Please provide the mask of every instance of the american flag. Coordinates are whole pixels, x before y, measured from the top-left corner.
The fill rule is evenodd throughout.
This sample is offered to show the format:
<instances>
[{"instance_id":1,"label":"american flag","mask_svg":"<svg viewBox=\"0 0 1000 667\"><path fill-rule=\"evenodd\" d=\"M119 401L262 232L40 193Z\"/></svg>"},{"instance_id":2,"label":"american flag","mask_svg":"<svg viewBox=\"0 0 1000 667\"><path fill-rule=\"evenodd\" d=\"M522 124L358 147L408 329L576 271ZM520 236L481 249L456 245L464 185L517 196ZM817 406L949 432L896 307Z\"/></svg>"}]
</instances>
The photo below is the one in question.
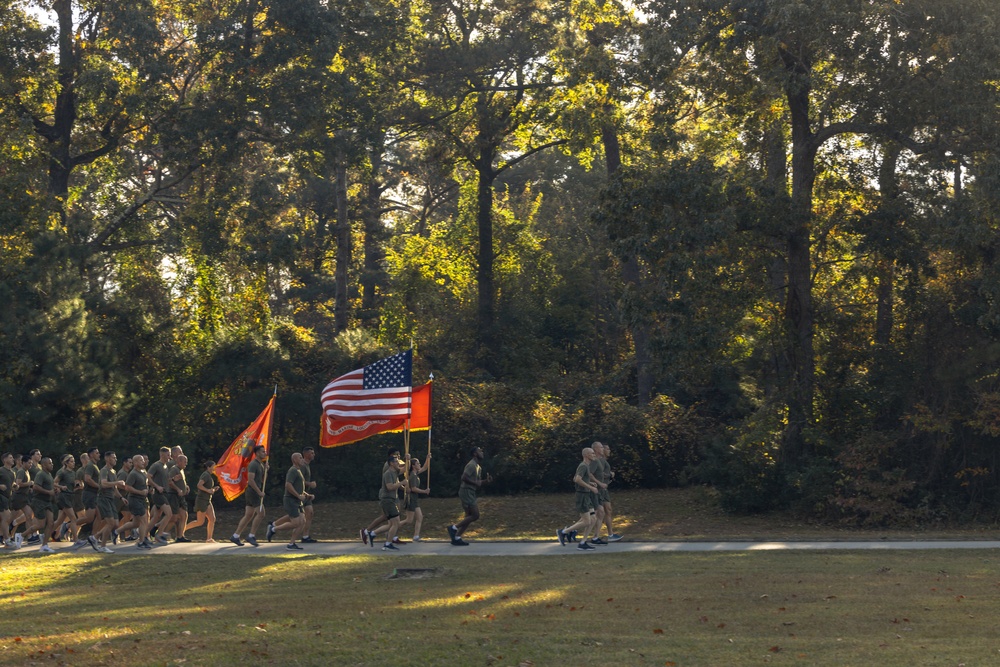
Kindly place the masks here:
<instances>
[{"instance_id":1,"label":"american flag","mask_svg":"<svg viewBox=\"0 0 1000 667\"><path fill-rule=\"evenodd\" d=\"M361 420L374 419L397 419L409 417L411 412L412 376L412 350L407 350L336 378L327 385L320 396L324 414L333 419Z\"/></svg>"}]
</instances>

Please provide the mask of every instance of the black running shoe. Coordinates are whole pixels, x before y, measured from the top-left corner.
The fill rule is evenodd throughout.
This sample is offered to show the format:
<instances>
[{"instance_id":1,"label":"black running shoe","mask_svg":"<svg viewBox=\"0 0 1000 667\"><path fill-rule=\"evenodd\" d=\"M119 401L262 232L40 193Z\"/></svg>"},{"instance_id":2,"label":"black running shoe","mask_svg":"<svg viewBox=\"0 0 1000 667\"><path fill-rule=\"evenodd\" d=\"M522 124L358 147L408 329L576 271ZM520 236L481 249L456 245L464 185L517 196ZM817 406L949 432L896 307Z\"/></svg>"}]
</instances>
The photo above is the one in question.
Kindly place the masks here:
<instances>
[{"instance_id":1,"label":"black running shoe","mask_svg":"<svg viewBox=\"0 0 1000 667\"><path fill-rule=\"evenodd\" d=\"M564 546L567 539L566 534L563 529L557 529L557 537L559 542L561 546Z\"/></svg>"}]
</instances>

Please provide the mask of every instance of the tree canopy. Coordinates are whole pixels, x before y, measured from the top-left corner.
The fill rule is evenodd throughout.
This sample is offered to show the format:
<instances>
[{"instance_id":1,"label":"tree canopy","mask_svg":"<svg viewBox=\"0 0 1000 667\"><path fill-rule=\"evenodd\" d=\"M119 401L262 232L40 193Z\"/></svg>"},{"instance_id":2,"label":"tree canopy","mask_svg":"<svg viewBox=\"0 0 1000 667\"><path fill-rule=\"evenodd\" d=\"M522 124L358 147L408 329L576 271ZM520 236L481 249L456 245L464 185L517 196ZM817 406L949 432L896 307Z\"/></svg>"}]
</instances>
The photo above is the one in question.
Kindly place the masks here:
<instances>
[{"instance_id":1,"label":"tree canopy","mask_svg":"<svg viewBox=\"0 0 1000 667\"><path fill-rule=\"evenodd\" d=\"M637 5L597 0L237 0L171 3L112 0L0 0L0 352L0 450L76 451L84 445L142 451L179 443L199 456L220 452L278 388L277 437L289 449L318 440L320 389L333 377L413 344L417 377L435 376L435 487L448 492L470 445L482 445L503 491L568 488L574 452L596 439L611 444L620 482L633 485L713 483L734 512L789 505L823 518L872 524L994 514L1000 495L1000 219L1000 5L985 1L648 0ZM330 469L375 462L377 441L329 451ZM332 474L333 492L364 497L368 485Z\"/></svg>"}]
</instances>

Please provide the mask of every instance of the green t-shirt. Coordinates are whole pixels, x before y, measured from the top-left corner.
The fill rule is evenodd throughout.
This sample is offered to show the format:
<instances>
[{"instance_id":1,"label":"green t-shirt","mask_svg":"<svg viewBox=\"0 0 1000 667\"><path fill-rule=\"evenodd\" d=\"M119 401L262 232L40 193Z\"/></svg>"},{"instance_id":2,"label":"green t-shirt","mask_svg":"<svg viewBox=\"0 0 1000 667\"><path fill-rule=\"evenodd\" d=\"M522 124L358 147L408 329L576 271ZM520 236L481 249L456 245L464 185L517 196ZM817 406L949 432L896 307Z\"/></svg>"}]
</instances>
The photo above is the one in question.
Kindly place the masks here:
<instances>
[{"instance_id":1,"label":"green t-shirt","mask_svg":"<svg viewBox=\"0 0 1000 667\"><path fill-rule=\"evenodd\" d=\"M475 459L472 459L465 467L463 473L460 488L466 488L477 489L478 487L465 481L467 478L479 481L481 478L481 467Z\"/></svg>"},{"instance_id":2,"label":"green t-shirt","mask_svg":"<svg viewBox=\"0 0 1000 667\"><path fill-rule=\"evenodd\" d=\"M263 491L264 470L264 466L258 459L254 458L249 464L247 469L248 479L253 481L257 488ZM259 499L261 494L256 493L248 483L246 491L249 497Z\"/></svg>"},{"instance_id":3,"label":"green t-shirt","mask_svg":"<svg viewBox=\"0 0 1000 667\"><path fill-rule=\"evenodd\" d=\"M186 477L185 470L175 464L168 470L168 479L167 492L177 495L183 495L183 492L188 489L186 482ZM173 486L172 488L168 482L172 481ZM180 479L176 479L179 475ZM173 487L176 487L176 491Z\"/></svg>"},{"instance_id":4,"label":"green t-shirt","mask_svg":"<svg viewBox=\"0 0 1000 667\"><path fill-rule=\"evenodd\" d=\"M157 487L163 488L165 493L168 488L168 466L161 461L157 461L148 468L148 475L153 484L153 488L158 494Z\"/></svg>"},{"instance_id":5,"label":"green t-shirt","mask_svg":"<svg viewBox=\"0 0 1000 667\"><path fill-rule=\"evenodd\" d=\"M117 482L117 472L112 468L106 466L100 470L100 482ZM114 498L115 487L102 487L98 493L98 497L110 498Z\"/></svg>"},{"instance_id":6,"label":"green t-shirt","mask_svg":"<svg viewBox=\"0 0 1000 667\"><path fill-rule=\"evenodd\" d=\"M16 479L16 475L13 469L4 466L0 466L0 484L6 487L5 491L0 491L1 494L8 499L12 497L14 483Z\"/></svg>"},{"instance_id":7,"label":"green t-shirt","mask_svg":"<svg viewBox=\"0 0 1000 667\"><path fill-rule=\"evenodd\" d=\"M198 501L210 501L213 494L202 491L200 487L203 486L206 488L215 488L215 478L212 472L206 470L199 476L199 487L196 494L196 505Z\"/></svg>"},{"instance_id":8,"label":"green t-shirt","mask_svg":"<svg viewBox=\"0 0 1000 667\"><path fill-rule=\"evenodd\" d=\"M601 468L600 481L606 484L610 483L611 479L611 468L609 462L605 459L602 458L597 460L599 461Z\"/></svg>"},{"instance_id":9,"label":"green t-shirt","mask_svg":"<svg viewBox=\"0 0 1000 667\"><path fill-rule=\"evenodd\" d=\"M18 490L14 493L14 497L25 500L28 498L31 478L29 471L22 468L16 470L15 479L19 486Z\"/></svg>"},{"instance_id":10,"label":"green t-shirt","mask_svg":"<svg viewBox=\"0 0 1000 667\"><path fill-rule=\"evenodd\" d=\"M300 496L305 493L305 479L303 474L299 468L292 466L288 471L286 475L286 484L291 484L296 493ZM285 490L284 497L296 500L298 499L290 493L286 486Z\"/></svg>"},{"instance_id":11,"label":"green t-shirt","mask_svg":"<svg viewBox=\"0 0 1000 667\"><path fill-rule=\"evenodd\" d=\"M147 478L144 471L134 469L128 473L126 480L126 485L138 491L143 491L148 489ZM128 492L128 497L142 499L146 497L140 494L135 494L131 492Z\"/></svg>"},{"instance_id":12,"label":"green t-shirt","mask_svg":"<svg viewBox=\"0 0 1000 667\"><path fill-rule=\"evenodd\" d=\"M420 488L420 477L419 473L413 472L411 471L408 476L408 483L411 490L415 488Z\"/></svg>"},{"instance_id":13,"label":"green t-shirt","mask_svg":"<svg viewBox=\"0 0 1000 667\"><path fill-rule=\"evenodd\" d=\"M58 493L72 494L75 482L75 471L65 467L61 467L56 473L54 479L56 484L66 487L66 491L61 491Z\"/></svg>"},{"instance_id":14,"label":"green t-shirt","mask_svg":"<svg viewBox=\"0 0 1000 667\"><path fill-rule=\"evenodd\" d=\"M100 476L100 471L96 463L90 462L84 467L82 480L84 484L84 488L83 491L84 495L96 495L99 490L86 483L85 477L89 476L95 483L99 484Z\"/></svg>"},{"instance_id":15,"label":"green t-shirt","mask_svg":"<svg viewBox=\"0 0 1000 667\"><path fill-rule=\"evenodd\" d=\"M590 468L587 461L583 461L578 466L574 478L579 476L584 484L589 483ZM593 492L588 487L578 483L575 489L579 492L589 493Z\"/></svg>"},{"instance_id":16,"label":"green t-shirt","mask_svg":"<svg viewBox=\"0 0 1000 667\"><path fill-rule=\"evenodd\" d=\"M397 490L388 490L386 485L398 483L399 477L397 471L389 467L383 474L382 478L382 482L379 494L379 499L395 499L397 496Z\"/></svg>"},{"instance_id":17,"label":"green t-shirt","mask_svg":"<svg viewBox=\"0 0 1000 667\"><path fill-rule=\"evenodd\" d=\"M40 469L38 473L33 478L33 483L38 486L47 491L52 491L54 487L54 480L51 474L45 471ZM55 499L47 493L44 494L39 494L39 498L44 501Z\"/></svg>"}]
</instances>

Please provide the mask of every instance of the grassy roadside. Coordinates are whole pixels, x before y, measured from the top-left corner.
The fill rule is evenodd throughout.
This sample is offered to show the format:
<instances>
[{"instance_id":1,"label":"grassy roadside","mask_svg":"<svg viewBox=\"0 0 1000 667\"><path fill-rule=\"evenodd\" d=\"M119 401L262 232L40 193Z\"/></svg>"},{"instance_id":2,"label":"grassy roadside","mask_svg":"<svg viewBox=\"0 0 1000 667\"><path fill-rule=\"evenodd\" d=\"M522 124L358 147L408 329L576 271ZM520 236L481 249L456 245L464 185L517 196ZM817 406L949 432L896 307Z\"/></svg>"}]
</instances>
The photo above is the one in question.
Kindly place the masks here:
<instances>
[{"instance_id":1,"label":"grassy roadside","mask_svg":"<svg viewBox=\"0 0 1000 667\"><path fill-rule=\"evenodd\" d=\"M929 552L767 552L711 554L617 554L490 559L408 557L404 560L376 556L279 558L266 556L146 558L140 555L109 558L90 553L46 558L22 557L0 560L0 595L4 601L0 638L0 665L207 665L215 667L254 665L484 665L532 667L546 665L878 665L885 666L993 664L1000 655L994 608L1000 582L993 552ZM395 566L433 570L427 578L389 578Z\"/></svg>"}]
</instances>

